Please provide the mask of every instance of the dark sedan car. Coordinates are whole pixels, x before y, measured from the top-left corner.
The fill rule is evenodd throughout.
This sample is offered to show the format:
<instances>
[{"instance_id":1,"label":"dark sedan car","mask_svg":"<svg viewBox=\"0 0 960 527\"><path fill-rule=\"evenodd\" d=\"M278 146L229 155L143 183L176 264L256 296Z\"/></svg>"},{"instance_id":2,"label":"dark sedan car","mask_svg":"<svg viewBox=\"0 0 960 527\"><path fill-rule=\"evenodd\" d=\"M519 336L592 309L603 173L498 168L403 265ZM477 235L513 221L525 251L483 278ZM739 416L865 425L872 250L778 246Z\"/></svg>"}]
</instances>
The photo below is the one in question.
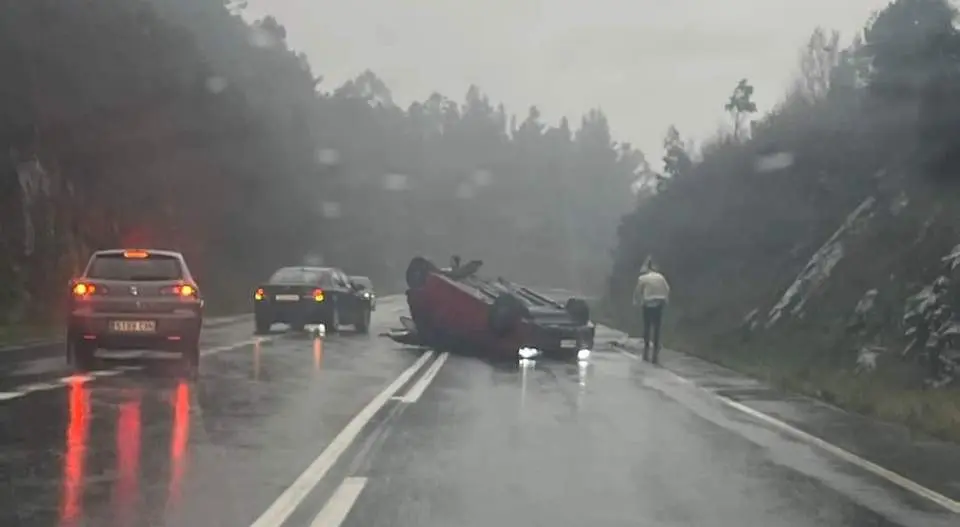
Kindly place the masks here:
<instances>
[{"instance_id":1,"label":"dark sedan car","mask_svg":"<svg viewBox=\"0 0 960 527\"><path fill-rule=\"evenodd\" d=\"M181 352L186 364L196 371L199 361L199 340L203 314L203 299L183 257L179 252L156 250L130 250L116 249L96 252L92 255L84 272L69 282L70 296L66 341L67 362L81 369L90 369L97 349L143 349Z\"/></svg>"},{"instance_id":2,"label":"dark sedan car","mask_svg":"<svg viewBox=\"0 0 960 527\"><path fill-rule=\"evenodd\" d=\"M367 299L370 304L371 310L375 310L376 306L376 295L373 284L370 278L365 276L351 276L350 279L352 284L354 284L359 290L361 297Z\"/></svg>"},{"instance_id":3,"label":"dark sedan car","mask_svg":"<svg viewBox=\"0 0 960 527\"><path fill-rule=\"evenodd\" d=\"M308 324L323 324L328 332L336 332L342 324L353 325L358 332L368 334L372 309L369 300L363 296L363 288L352 282L342 270L331 267L285 267L276 271L267 282L259 286L254 293L254 310L257 333L267 333L274 323L285 323L295 330L301 330Z\"/></svg>"}]
</instances>

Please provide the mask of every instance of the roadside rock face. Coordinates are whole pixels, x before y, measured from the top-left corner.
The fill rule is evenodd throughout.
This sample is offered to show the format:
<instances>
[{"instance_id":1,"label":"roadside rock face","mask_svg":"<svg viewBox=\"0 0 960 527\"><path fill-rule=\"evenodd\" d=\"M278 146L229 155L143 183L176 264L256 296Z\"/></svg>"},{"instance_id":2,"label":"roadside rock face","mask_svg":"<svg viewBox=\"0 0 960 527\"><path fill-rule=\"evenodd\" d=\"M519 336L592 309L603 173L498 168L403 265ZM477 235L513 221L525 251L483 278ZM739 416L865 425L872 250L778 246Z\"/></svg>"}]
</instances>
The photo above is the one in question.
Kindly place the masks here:
<instances>
[{"instance_id":1,"label":"roadside rock face","mask_svg":"<svg viewBox=\"0 0 960 527\"><path fill-rule=\"evenodd\" d=\"M902 354L915 357L928 367L930 376L929 383L934 387L944 386L960 380L960 318L958 318L956 300L960 291L960 285L957 280L960 276L960 245L956 245L942 260L943 264L942 273L918 292L907 299L903 317L904 335L910 340Z\"/></svg>"},{"instance_id":2,"label":"roadside rock face","mask_svg":"<svg viewBox=\"0 0 960 527\"><path fill-rule=\"evenodd\" d=\"M859 233L870 219L876 200L872 197L868 197L847 217L844 222L811 258L803 270L784 293L780 300L769 312L766 327L769 328L775 324L785 315L802 316L802 312L808 299L822 287L830 276L832 271L844 256L844 244L846 239Z\"/></svg>"},{"instance_id":3,"label":"roadside rock face","mask_svg":"<svg viewBox=\"0 0 960 527\"><path fill-rule=\"evenodd\" d=\"M880 206L881 198L871 196L862 201L812 256L765 316L758 314L763 307L753 309L741 320L740 331L744 341L763 335L775 346L781 333L791 327L817 327L827 331L832 316L846 304L850 307L833 333L837 352L842 353L856 374L870 374L885 357L920 365L928 387L941 387L960 383L960 244L953 247L942 257L931 252L956 233L944 226L947 222L940 208L925 209L914 208L904 192L898 192ZM889 228L912 213L913 224L896 227L909 243L898 245L889 242ZM853 281L868 286L856 292L850 289ZM893 349L901 349L899 356L886 353ZM853 294L861 295L853 306Z\"/></svg>"}]
</instances>

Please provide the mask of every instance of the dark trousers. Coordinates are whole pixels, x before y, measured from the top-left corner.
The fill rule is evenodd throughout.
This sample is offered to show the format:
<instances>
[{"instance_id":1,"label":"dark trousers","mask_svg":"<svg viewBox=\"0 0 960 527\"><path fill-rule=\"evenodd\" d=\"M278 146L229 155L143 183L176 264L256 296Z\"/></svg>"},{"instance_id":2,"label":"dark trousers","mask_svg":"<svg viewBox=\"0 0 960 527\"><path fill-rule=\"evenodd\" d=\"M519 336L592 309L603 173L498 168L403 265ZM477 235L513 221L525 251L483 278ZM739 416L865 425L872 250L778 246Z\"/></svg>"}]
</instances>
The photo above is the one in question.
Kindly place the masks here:
<instances>
[{"instance_id":1,"label":"dark trousers","mask_svg":"<svg viewBox=\"0 0 960 527\"><path fill-rule=\"evenodd\" d=\"M649 360L649 352L652 342L653 346L653 363L658 362L659 351L661 346L660 342L662 319L664 308L664 303L657 303L643 306L643 324L644 330L643 334L644 342L644 349L643 356L644 360Z\"/></svg>"}]
</instances>

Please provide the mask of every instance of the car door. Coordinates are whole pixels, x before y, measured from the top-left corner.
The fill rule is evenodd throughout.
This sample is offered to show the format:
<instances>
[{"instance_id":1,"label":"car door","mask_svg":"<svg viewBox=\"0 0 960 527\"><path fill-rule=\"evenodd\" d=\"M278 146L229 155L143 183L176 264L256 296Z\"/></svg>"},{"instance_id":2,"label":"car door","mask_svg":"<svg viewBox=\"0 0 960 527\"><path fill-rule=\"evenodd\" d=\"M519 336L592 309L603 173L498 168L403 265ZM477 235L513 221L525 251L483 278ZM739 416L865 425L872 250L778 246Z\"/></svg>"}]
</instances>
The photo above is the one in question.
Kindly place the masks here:
<instances>
[{"instance_id":1,"label":"car door","mask_svg":"<svg viewBox=\"0 0 960 527\"><path fill-rule=\"evenodd\" d=\"M350 316L356 309L356 297L355 293L351 287L349 281L344 273L338 269L334 269L331 273L331 278L333 282L336 299L340 314Z\"/></svg>"}]
</instances>

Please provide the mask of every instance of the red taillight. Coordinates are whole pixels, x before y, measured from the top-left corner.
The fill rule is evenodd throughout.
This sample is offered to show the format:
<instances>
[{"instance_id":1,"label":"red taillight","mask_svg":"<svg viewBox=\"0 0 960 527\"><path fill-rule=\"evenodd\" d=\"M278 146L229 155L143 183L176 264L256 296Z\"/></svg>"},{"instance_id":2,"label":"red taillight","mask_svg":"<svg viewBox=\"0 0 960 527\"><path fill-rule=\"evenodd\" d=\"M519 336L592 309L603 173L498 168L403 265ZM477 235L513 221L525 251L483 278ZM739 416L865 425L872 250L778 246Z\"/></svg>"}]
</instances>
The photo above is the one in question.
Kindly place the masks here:
<instances>
[{"instance_id":1,"label":"red taillight","mask_svg":"<svg viewBox=\"0 0 960 527\"><path fill-rule=\"evenodd\" d=\"M75 297L85 297L95 293L96 291L96 286L92 284L81 282L74 284L72 291Z\"/></svg>"},{"instance_id":2,"label":"red taillight","mask_svg":"<svg viewBox=\"0 0 960 527\"><path fill-rule=\"evenodd\" d=\"M322 302L324 299L324 293L322 289L315 289L313 293L314 300L317 302Z\"/></svg>"},{"instance_id":3,"label":"red taillight","mask_svg":"<svg viewBox=\"0 0 960 527\"><path fill-rule=\"evenodd\" d=\"M198 296L198 291L195 286L188 284L182 284L163 289L162 294L174 295L185 298L194 298Z\"/></svg>"},{"instance_id":4,"label":"red taillight","mask_svg":"<svg viewBox=\"0 0 960 527\"><path fill-rule=\"evenodd\" d=\"M265 291L261 288L259 288L255 291L254 296L255 300L259 301L264 299L265 295Z\"/></svg>"},{"instance_id":5,"label":"red taillight","mask_svg":"<svg viewBox=\"0 0 960 527\"><path fill-rule=\"evenodd\" d=\"M127 250L123 254L124 258L142 259L150 257L147 251L139 250Z\"/></svg>"}]
</instances>

